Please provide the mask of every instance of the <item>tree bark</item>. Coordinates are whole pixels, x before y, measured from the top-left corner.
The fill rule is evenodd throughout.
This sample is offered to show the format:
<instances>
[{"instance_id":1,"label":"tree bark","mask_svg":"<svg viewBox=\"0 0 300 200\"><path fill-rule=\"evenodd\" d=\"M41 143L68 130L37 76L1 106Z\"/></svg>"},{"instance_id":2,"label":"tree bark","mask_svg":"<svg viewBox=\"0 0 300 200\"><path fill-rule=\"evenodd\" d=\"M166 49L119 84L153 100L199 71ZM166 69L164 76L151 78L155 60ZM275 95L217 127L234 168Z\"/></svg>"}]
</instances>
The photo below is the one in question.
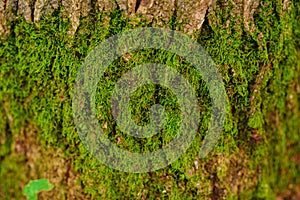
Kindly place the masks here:
<instances>
[{"instance_id":1,"label":"tree bark","mask_svg":"<svg viewBox=\"0 0 300 200\"><path fill-rule=\"evenodd\" d=\"M176 15L178 22L186 21L187 22L184 26L184 32L191 33L196 30L200 30L201 27L208 14L217 7L221 7L223 9L227 9L228 5L228 1L221 1L216 4L216 0L163 0L159 1L151 0L92 0L86 1L88 0L1 0L0 5L0 34L9 33L9 28L6 24L11 21L16 17L16 13L21 14L27 21L38 22L41 17L59 7L63 8L65 16L70 18L72 26L71 34L74 34L80 22L80 17L89 15L98 11L107 11L119 7L126 15L131 16L138 14L145 16L150 22L154 21L160 23L162 19L167 23L173 15ZM232 16L243 16L243 24L247 30L252 31L255 29L253 16L258 10L260 0L234 0L234 7L232 8ZM283 0L284 10L289 5L289 0Z\"/></svg>"},{"instance_id":2,"label":"tree bark","mask_svg":"<svg viewBox=\"0 0 300 200\"><path fill-rule=\"evenodd\" d=\"M0 169L0 177L17 177L19 185L12 184L15 188L4 188L5 184L0 182L0 198L5 197L4 190L11 199L19 197L13 189L20 190L28 179L46 177L56 186L53 191L41 195L45 199L92 199L100 196L104 199L112 199L112 191L116 191L125 198L136 197L143 199L162 198L158 186L142 184L163 183L163 193L168 193L173 187L177 189L176 197L182 199L188 198L201 199L220 199L224 198L247 199L248 195L255 199L297 199L300 195L300 147L299 143L300 89L300 38L300 17L300 5L290 0L267 1L253 0L160 0L0 0L0 34L6 39L0 40L0 65L0 163L6 171ZM59 42L64 41L63 36L57 36L60 40L50 45L57 53L46 58L44 69L28 64L27 55L37 62L43 56L35 46L33 39L24 40L26 45L22 46L21 31L26 29L15 30L13 25L20 15L28 22L38 25L43 17L49 17L56 9L62 9L64 19L69 18L71 26L68 33L72 36L78 34L89 41L92 36L78 32L83 19L91 20L95 13L119 9L128 18L146 18L148 25L179 29L174 23L183 23L182 31L202 39L198 42L207 42L207 51L216 58L216 64L223 76L230 105L226 136L220 141L224 147L223 152L214 151L208 160L196 160L188 170L183 172L187 167L170 167L166 170L135 176L116 172L99 165L83 150L79 148L78 137L67 135L75 130L70 114L71 112L70 82L75 81L70 69L73 65L72 61L62 61L64 52L76 55L71 59L80 60L89 43L82 42L83 48L74 41L75 51L69 51L66 43L61 48ZM23 109L29 112L31 116L38 115L37 120L24 125L29 119L23 119L23 115L16 112ZM39 100L41 95L44 104L33 105L29 103L35 98ZM126 184L126 190L117 190L113 184ZM139 191L129 185L136 180L144 183L137 186ZM265 8L269 8L265 14L274 17L265 19L260 14ZM36 133L44 134L41 145L38 141ZM46 149L51 144L55 144L56 140L61 140L60 145ZM47 33L37 38L48 44L43 37L48 37ZM51 69L54 62L60 62L61 66ZM22 68L25 63L38 69ZM101 176L97 166L107 173ZM49 31L50 40L56 36ZM225 149L229 146L239 150ZM24 160L19 160L20 155L24 155ZM126 178L119 181L119 175ZM251 55L259 60L251 60ZM38 76L46 76L41 81ZM32 85L27 86L27 78ZM18 94L9 89L18 90ZM50 108L41 108L45 104ZM103 184L101 190L97 184ZM48 136L52 141L45 141ZM19 172L24 167L26 172ZM10 67L11 63L18 67ZM30 104L34 109L27 108ZM111 185L105 185L109 180ZM46 129L51 133L44 133ZM260 54L257 57L251 54ZM15 38L9 38L13 34Z\"/></svg>"}]
</instances>

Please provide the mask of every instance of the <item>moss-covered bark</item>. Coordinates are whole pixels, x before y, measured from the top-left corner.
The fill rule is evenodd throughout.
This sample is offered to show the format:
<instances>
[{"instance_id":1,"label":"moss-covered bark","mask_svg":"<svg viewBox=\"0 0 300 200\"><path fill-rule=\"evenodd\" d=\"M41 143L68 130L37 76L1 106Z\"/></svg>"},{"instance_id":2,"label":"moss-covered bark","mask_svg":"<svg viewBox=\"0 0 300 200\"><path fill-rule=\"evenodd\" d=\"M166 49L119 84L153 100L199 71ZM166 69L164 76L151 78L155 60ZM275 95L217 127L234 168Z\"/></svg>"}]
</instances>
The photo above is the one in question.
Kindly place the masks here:
<instances>
[{"instance_id":1,"label":"moss-covered bark","mask_svg":"<svg viewBox=\"0 0 300 200\"><path fill-rule=\"evenodd\" d=\"M300 50L300 4L292 1L268 1L261 3L254 1L213 2L208 0L201 7L185 4L194 14L190 19L182 9L185 1L175 1L160 4L150 1L106 2L94 10L96 2L65 5L63 1L42 4L51 5L55 8L61 6L68 9L56 10L41 18L37 8L52 10L47 6L38 6L37 2L25 1L14 9L20 11L23 15L15 15L8 5L17 5L11 1L3 1L0 8L1 21L10 22L2 27L3 38L0 42L0 176L0 199L21 199L24 186L32 179L47 179L55 186L53 190L40 193L40 199L176 199L273 199L296 198L299 194L300 172L299 163L300 147L299 143L300 125L300 66L299 62ZM131 28L149 25L174 29L185 32L193 33L192 37L200 43L213 58L223 78L230 105L223 133L213 151L204 159L198 159L199 146L206 132L209 115L209 98L205 85L197 79L196 85L191 75L191 81L196 89L202 109L201 124L196 139L186 153L177 161L165 168L154 172L139 174L130 174L110 169L92 157L84 147L77 134L72 115L72 90L74 81L79 68L86 55L100 42L115 34ZM115 125L109 113L109 94L115 81L114 73L124 72L128 68L146 61L166 63L173 59L171 65L186 75L192 72L184 61L165 52L147 50L123 56L111 66L113 70L107 73L108 78L99 85L101 99L97 105L106 109L99 111L99 119L111 140L126 149L131 150L136 148L130 139L115 130ZM167 5L173 8L159 10L159 5Z\"/></svg>"}]
</instances>

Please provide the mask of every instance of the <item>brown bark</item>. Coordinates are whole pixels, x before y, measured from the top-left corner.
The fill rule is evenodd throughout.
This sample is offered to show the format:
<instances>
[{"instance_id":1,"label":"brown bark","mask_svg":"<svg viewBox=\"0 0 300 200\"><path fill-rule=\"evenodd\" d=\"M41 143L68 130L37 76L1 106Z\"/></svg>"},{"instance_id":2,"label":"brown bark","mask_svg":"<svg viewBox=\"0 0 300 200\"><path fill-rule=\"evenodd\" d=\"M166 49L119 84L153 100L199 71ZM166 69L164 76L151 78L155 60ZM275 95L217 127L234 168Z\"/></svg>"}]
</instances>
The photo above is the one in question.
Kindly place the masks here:
<instances>
[{"instance_id":1,"label":"brown bark","mask_svg":"<svg viewBox=\"0 0 300 200\"><path fill-rule=\"evenodd\" d=\"M216 6L227 8L228 2L225 0L216 4L216 0L134 0L52 0L0 0L0 34L10 33L8 23L14 19L17 13L21 14L27 21L38 22L42 15L48 14L62 5L64 11L64 15L69 17L71 22L72 28L71 33L74 33L79 25L80 21L80 16L86 16L93 12L110 10L119 7L128 16L133 16L140 14L146 17L151 22L157 22L158 24L162 21L168 22L175 13L177 17L176 21L180 22L185 21L184 32L190 33L201 28L206 16L212 12ZM243 23L246 29L250 31L254 31L253 14L258 11L259 0L234 0L234 7L231 12L233 16L239 15L243 17ZM284 6L288 5L289 0L284 0Z\"/></svg>"}]
</instances>

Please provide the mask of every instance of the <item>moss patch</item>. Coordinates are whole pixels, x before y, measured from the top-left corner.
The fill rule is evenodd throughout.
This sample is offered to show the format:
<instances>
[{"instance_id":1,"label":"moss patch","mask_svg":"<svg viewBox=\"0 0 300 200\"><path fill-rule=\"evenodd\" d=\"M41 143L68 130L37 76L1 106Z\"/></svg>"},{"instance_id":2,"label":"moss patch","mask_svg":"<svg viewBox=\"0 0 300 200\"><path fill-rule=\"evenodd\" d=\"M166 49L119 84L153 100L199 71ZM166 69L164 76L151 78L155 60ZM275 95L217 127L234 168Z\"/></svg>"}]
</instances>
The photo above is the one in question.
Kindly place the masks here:
<instances>
[{"instance_id":1,"label":"moss patch","mask_svg":"<svg viewBox=\"0 0 300 200\"><path fill-rule=\"evenodd\" d=\"M195 72L188 62L179 57L167 52L150 49L125 55L114 62L106 73L106 78L99 82L96 105L100 108L97 115L109 138L126 149L133 151L153 150L166 143L172 138L172 134L146 141L137 141L118 130L110 115L109 97L118 76L136 65L151 61L169 65L185 75L195 88L201 109L201 124L196 138L187 152L171 165L158 171L141 174L129 174L111 169L100 163L90 155L81 142L74 126L71 103L73 84L78 70L85 56L98 44L105 39L119 32L136 27L150 26L145 19L139 18L130 19L123 16L120 9L83 18L76 34L68 37L69 23L65 21L59 11L53 12L51 16L44 17L38 25L27 23L21 18L17 18L12 24L12 31L8 38L0 41L0 119L0 165L0 180L0 197L12 199L22 199L22 189L31 179L48 179L55 187L52 191L40 193L42 198L70 199L115 199L119 198L164 199L216 199L221 198L234 199L241 198L270 199L283 194L290 184L295 185L299 184L299 105L300 87L299 42L300 34L299 3L291 3L288 11L283 13L281 3L269 3L259 8L260 12L254 16L256 28L254 32L249 32L238 24L239 19L229 15L229 10L215 10L209 14L209 20L204 22L202 31L193 35L214 59L223 78L230 105L224 131L213 151L205 159L199 160L197 157L203 137L206 132L210 115L209 95L202 79ZM176 105L176 98L162 88L150 87L144 95L143 90L137 90L132 102L142 108L146 108L157 99L172 111ZM144 109L132 110L139 123L147 123L147 115ZM181 25L171 20L163 26L180 29ZM174 126L169 125L166 131L172 133ZM215 20L219 23L209 23Z\"/></svg>"}]
</instances>

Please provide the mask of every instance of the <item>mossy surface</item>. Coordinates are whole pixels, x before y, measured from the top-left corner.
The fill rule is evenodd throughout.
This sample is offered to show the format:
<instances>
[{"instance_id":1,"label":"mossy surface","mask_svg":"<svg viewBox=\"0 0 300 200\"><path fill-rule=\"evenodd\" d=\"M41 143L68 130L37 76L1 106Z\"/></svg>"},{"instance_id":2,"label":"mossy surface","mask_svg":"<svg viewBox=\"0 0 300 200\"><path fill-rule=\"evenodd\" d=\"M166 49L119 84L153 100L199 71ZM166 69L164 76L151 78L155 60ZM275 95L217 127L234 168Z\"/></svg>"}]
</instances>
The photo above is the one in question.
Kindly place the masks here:
<instances>
[{"instance_id":1,"label":"mossy surface","mask_svg":"<svg viewBox=\"0 0 300 200\"><path fill-rule=\"evenodd\" d=\"M37 24L26 23L21 17L13 21L11 34L0 42L0 170L0 199L21 199L24 186L32 179L47 179L55 186L53 190L38 194L41 199L217 199L273 199L277 197L291 197L297 192L300 181L300 146L299 142L300 126L300 66L299 62L300 42L300 3L291 2L288 11L283 12L281 3L268 1L255 17L255 32L244 31L239 18L233 18L230 14L230 8L211 12L200 33L194 33L192 37L200 43L212 57L222 75L228 97L229 105L224 131L213 151L202 160L197 157L204 136L208 127L210 116L210 98L205 83L190 64L180 57L169 52L148 49L124 55L111 64L105 75L98 85L96 107L99 108L97 115L101 124L111 141L123 148L135 152L152 151L168 143L174 135L179 118L176 99L172 93L165 88L148 85L147 91L142 88L134 93L131 103L133 117L141 124L148 122L147 109L155 103L160 102L172 116L163 135L148 139L136 139L121 132L116 125L110 113L110 95L118 79L123 73L137 65L147 62L166 64L184 75L195 89L201 111L201 123L196 138L189 149L177 161L163 169L150 173L133 174L117 171L107 167L91 156L82 143L75 128L72 111L72 88L78 71L85 57L100 42L113 35L132 28L150 26L144 18L125 18L120 10L99 13L82 19L79 27L74 37L67 34L70 27L68 20L64 20L59 10L44 18ZM182 25L171 19L164 27L180 30Z\"/></svg>"}]
</instances>

